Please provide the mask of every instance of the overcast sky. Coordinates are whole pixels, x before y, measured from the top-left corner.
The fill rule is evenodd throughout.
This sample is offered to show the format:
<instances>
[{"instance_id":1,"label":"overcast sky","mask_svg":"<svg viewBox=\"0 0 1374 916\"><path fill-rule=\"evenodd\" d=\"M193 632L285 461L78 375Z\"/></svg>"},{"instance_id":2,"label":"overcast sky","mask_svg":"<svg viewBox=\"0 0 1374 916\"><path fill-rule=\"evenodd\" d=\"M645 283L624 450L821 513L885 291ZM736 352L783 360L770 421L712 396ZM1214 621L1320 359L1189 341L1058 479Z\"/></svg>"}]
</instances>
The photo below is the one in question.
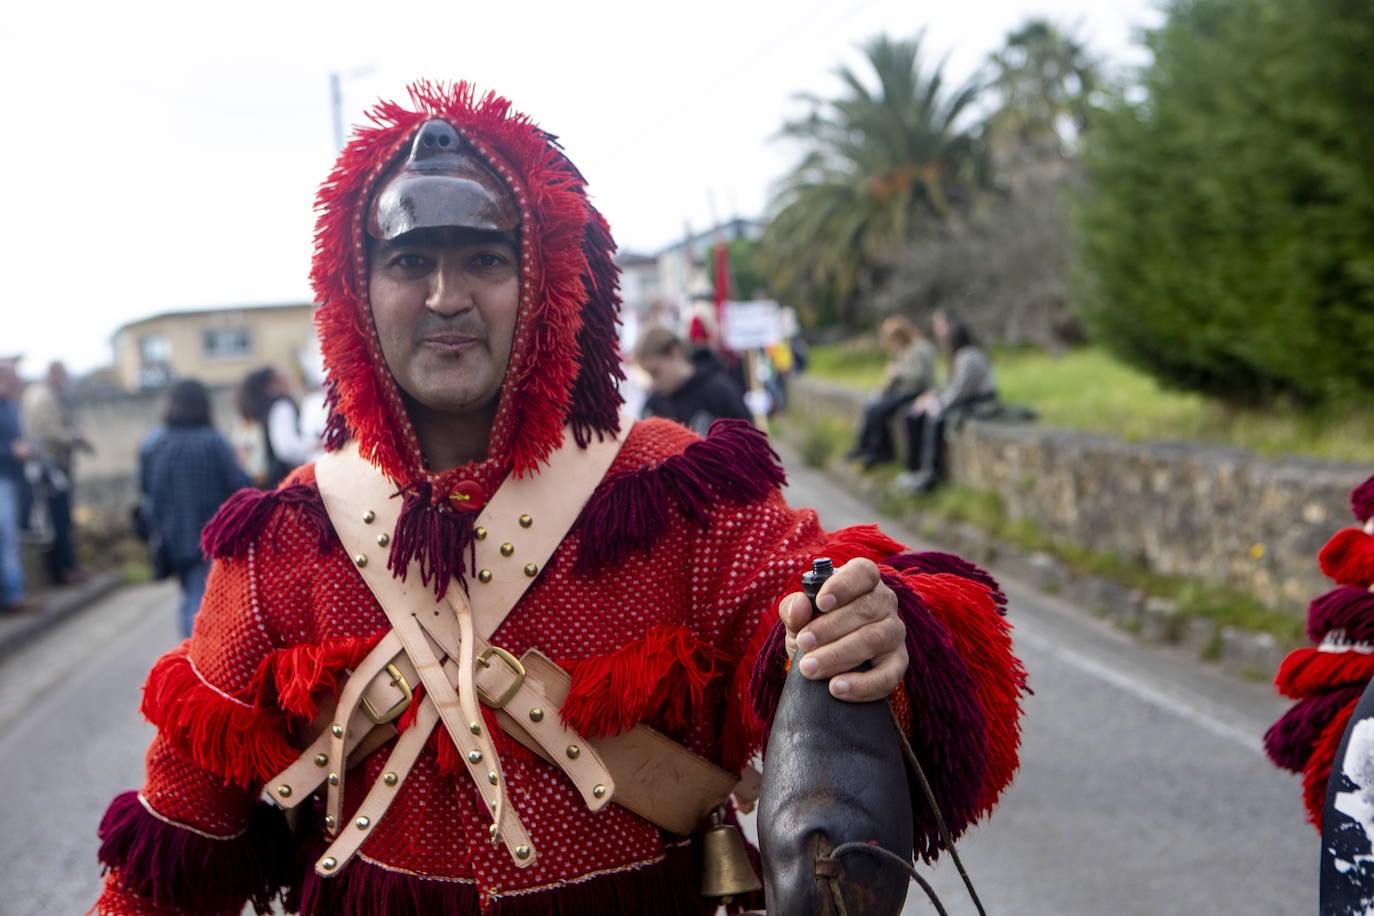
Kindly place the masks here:
<instances>
[{"instance_id":1,"label":"overcast sky","mask_svg":"<svg viewBox=\"0 0 1374 916\"><path fill-rule=\"evenodd\" d=\"M527 0L513 3L244 0L223 4L79 1L11 4L0 34L0 163L6 177L0 243L6 297L0 354L24 353L23 373L32 378L54 357L82 371L110 362L110 338L121 324L167 310L308 300L313 194L335 154L329 74L342 74L345 122L352 123L380 96L399 97L412 78L464 79L502 94L562 140L623 249L651 253L718 218L760 215L772 185L796 159L797 151L771 139L786 118L802 112L795 93L837 94L836 67L861 65L858 44L879 33L905 39L926 28L925 50L932 60L947 54L951 80L966 79L1009 30L1036 14L1070 27L1111 67L1138 65L1146 59L1134 36L1161 19L1153 0L964 0L954 3L871 0L704 0L681 4Z\"/></svg>"}]
</instances>

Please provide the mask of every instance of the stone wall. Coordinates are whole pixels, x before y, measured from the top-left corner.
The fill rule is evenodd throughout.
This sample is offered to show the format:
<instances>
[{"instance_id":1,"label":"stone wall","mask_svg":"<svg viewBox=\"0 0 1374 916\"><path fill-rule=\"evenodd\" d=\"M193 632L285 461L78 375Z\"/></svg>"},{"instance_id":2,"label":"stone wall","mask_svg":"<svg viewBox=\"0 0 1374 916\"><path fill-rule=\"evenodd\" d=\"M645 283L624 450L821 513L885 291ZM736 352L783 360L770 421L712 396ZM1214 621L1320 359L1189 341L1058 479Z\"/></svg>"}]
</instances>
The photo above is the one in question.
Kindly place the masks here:
<instances>
[{"instance_id":1,"label":"stone wall","mask_svg":"<svg viewBox=\"0 0 1374 916\"><path fill-rule=\"evenodd\" d=\"M1271 606L1304 613L1311 598L1332 586L1318 570L1316 554L1337 529L1353 524L1348 495L1374 468L1301 459L1269 460L1247 452L1183 442L1126 443L1104 436L1066 431L1037 424L968 423L951 440L948 464L953 481L998 495L1010 519L1031 521L1049 539L1141 562L1159 573L1191 577L1239 588ZM792 382L790 409L796 413L857 417L864 394L803 376Z\"/></svg>"}]
</instances>

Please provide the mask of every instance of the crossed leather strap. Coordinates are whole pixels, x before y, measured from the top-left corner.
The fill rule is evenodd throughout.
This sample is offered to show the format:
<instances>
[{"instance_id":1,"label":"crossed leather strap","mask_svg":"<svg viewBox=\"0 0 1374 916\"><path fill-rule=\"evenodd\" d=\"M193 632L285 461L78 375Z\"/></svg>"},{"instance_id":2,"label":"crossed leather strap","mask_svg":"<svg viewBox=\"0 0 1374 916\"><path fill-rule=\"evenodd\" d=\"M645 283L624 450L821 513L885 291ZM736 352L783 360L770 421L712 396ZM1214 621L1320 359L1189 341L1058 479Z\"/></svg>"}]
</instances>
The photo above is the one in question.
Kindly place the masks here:
<instances>
[{"instance_id":1,"label":"crossed leather strap","mask_svg":"<svg viewBox=\"0 0 1374 916\"><path fill-rule=\"evenodd\" d=\"M518 867L531 864L537 856L535 845L509 801L505 775L477 703L493 708L502 730L566 773L591 811L601 811L611 800L668 831L686 835L732 792L739 778L643 724L619 735L587 740L565 727L558 712L572 680L566 672L533 648L520 658L487 642L556 549L617 454L624 435L578 448L567 430L563 446L539 474L504 482L476 519L475 561L465 589L454 581L440 600L423 584L416 560L401 579L386 568L387 549L399 512L398 488L350 445L317 461L316 480L336 533L393 627L345 680L328 725L293 764L269 782L265 793L278 805L290 809L326 785L326 829L334 840L315 865L320 876L335 875L355 854L397 794L434 728L441 722L460 753L491 819L492 840L504 844ZM396 741L381 773L348 823L342 823L343 788L348 768L396 736L392 723L412 704L418 683L425 689L414 719Z\"/></svg>"}]
</instances>

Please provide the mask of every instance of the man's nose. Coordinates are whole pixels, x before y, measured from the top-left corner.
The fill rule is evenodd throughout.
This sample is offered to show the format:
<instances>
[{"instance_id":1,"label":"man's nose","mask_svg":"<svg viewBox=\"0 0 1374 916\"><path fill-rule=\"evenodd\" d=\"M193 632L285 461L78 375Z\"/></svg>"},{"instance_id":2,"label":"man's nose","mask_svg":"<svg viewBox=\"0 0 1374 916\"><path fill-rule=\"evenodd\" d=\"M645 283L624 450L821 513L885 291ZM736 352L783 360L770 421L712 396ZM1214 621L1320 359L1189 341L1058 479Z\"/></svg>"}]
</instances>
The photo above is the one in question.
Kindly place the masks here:
<instances>
[{"instance_id":1,"label":"man's nose","mask_svg":"<svg viewBox=\"0 0 1374 916\"><path fill-rule=\"evenodd\" d=\"M441 256L430 279L430 290L425 303L428 309L439 314L453 315L472 307L473 301L466 277L457 258Z\"/></svg>"}]
</instances>

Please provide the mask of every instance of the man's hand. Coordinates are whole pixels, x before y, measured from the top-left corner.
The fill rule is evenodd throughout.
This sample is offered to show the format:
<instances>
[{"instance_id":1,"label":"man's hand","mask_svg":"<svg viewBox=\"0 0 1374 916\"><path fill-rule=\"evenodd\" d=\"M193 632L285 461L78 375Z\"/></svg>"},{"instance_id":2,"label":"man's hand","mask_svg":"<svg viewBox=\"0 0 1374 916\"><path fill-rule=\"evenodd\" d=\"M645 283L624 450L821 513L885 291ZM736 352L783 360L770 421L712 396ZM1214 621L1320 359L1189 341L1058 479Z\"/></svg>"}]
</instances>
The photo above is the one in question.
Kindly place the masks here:
<instances>
[{"instance_id":1,"label":"man's hand","mask_svg":"<svg viewBox=\"0 0 1374 916\"><path fill-rule=\"evenodd\" d=\"M780 615L786 627L788 653L800 648L806 653L801 663L801 674L811 680L829 678L829 692L838 699L856 702L884 699L901 683L909 662L905 644L906 630L898 615L896 594L882 582L876 564L866 559L854 559L838 569L821 587L816 602L824 613L813 616L809 600L798 591L780 601ZM860 672L851 670L870 659L874 667Z\"/></svg>"}]
</instances>

